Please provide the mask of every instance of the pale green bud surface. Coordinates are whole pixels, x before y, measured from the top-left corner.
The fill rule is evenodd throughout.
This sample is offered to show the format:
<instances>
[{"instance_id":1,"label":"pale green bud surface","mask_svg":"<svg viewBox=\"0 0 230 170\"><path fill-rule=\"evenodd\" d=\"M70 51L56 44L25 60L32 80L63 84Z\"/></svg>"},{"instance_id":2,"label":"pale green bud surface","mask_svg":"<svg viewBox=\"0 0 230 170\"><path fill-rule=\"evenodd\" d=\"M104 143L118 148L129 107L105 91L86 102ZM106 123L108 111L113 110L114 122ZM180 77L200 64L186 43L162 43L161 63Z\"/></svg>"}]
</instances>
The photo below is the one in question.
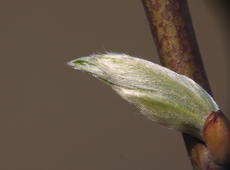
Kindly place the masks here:
<instances>
[{"instance_id":1,"label":"pale green bud surface","mask_svg":"<svg viewBox=\"0 0 230 170\"><path fill-rule=\"evenodd\" d=\"M178 74L166 68L148 61L134 57L129 56L125 54L108 53L104 54L92 55L88 57L82 57L67 63L75 69L87 72L109 85L124 99L138 107L145 116L152 120L171 128L179 130L197 137L201 138L201 133L205 120L210 112L219 110L218 106L209 94L200 86L188 77Z\"/></svg>"}]
</instances>

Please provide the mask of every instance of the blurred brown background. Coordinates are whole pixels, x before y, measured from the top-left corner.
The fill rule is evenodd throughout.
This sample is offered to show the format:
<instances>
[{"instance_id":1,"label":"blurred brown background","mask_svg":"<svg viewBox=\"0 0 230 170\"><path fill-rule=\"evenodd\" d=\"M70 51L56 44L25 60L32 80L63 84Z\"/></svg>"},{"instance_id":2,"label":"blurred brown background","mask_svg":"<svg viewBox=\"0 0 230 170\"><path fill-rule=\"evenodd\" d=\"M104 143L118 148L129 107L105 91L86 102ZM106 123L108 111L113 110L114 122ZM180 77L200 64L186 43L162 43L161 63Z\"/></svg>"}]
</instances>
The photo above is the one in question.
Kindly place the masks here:
<instances>
[{"instance_id":1,"label":"blurred brown background","mask_svg":"<svg viewBox=\"0 0 230 170\"><path fill-rule=\"evenodd\" d=\"M98 52L109 51L127 53L134 56L138 56L158 63L158 59L143 8L140 0L127 1L121 0L100 0L96 1L74 0L41 0L37 1L25 0L1 0L0 5L0 19L1 25L0 29L1 83L0 152L0 169L5 170L149 170L192 170L180 133L168 130L144 118L135 108L124 101L105 85L84 73L78 72L68 67L65 63L74 58ZM210 81L216 100L226 114L230 112L229 96L229 41L228 26L225 22L221 7L208 1L197 1L189 0L190 9L198 41Z\"/></svg>"}]
</instances>

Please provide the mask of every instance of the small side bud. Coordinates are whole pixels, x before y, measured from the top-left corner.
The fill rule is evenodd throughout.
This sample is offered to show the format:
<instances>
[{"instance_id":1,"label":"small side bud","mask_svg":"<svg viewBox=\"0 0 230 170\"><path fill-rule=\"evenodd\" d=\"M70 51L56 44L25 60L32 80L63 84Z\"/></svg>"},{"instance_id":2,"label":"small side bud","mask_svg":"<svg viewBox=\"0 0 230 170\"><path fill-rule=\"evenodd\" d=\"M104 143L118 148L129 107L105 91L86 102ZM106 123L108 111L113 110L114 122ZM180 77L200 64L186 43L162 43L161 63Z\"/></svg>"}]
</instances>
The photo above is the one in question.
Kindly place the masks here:
<instances>
[{"instance_id":1,"label":"small side bud","mask_svg":"<svg viewBox=\"0 0 230 170\"><path fill-rule=\"evenodd\" d=\"M191 160L195 170L228 170L226 168L219 165L218 165L211 159L210 154L208 150L204 144L197 144L192 148L191 153Z\"/></svg>"},{"instance_id":2,"label":"small side bud","mask_svg":"<svg viewBox=\"0 0 230 170\"><path fill-rule=\"evenodd\" d=\"M203 137L205 142L212 157L218 164L225 165L230 165L230 125L228 121L224 115L221 111L217 111L219 112L212 112L208 117L205 123L205 125L203 131Z\"/></svg>"}]
</instances>

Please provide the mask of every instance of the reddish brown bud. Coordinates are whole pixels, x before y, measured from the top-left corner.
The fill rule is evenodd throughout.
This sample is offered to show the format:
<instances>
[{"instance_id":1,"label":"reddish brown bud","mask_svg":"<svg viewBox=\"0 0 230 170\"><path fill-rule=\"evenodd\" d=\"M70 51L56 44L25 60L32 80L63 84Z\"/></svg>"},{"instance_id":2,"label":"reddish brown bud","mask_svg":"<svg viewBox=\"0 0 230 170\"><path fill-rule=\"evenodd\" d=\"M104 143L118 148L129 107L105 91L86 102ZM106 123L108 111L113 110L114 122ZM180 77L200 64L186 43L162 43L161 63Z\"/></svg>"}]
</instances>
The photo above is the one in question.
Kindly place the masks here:
<instances>
[{"instance_id":1,"label":"reddish brown bud","mask_svg":"<svg viewBox=\"0 0 230 170\"><path fill-rule=\"evenodd\" d=\"M229 122L221 111L217 111L219 112L214 112L210 114L206 120L203 131L203 137L212 158L217 163L225 166L230 164L230 126Z\"/></svg>"}]
</instances>

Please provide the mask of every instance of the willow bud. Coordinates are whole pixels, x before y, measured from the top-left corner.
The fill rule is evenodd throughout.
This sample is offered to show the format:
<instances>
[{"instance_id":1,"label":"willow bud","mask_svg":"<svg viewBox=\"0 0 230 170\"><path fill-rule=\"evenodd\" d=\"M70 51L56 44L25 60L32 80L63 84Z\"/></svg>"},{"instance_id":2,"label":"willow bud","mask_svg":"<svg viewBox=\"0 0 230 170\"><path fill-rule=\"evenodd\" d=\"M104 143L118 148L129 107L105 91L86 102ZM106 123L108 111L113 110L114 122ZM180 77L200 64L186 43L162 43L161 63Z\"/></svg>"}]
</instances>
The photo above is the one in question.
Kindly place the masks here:
<instances>
[{"instance_id":1,"label":"willow bud","mask_svg":"<svg viewBox=\"0 0 230 170\"><path fill-rule=\"evenodd\" d=\"M171 128L179 130L202 139L202 130L206 119L209 113L219 110L218 106L209 94L205 90L192 80L186 76L180 75L164 67L145 60L123 54L108 53L106 54L92 55L88 57L82 57L67 63L75 69L87 72L109 85L124 99L138 107L144 115L152 120Z\"/></svg>"}]
</instances>

